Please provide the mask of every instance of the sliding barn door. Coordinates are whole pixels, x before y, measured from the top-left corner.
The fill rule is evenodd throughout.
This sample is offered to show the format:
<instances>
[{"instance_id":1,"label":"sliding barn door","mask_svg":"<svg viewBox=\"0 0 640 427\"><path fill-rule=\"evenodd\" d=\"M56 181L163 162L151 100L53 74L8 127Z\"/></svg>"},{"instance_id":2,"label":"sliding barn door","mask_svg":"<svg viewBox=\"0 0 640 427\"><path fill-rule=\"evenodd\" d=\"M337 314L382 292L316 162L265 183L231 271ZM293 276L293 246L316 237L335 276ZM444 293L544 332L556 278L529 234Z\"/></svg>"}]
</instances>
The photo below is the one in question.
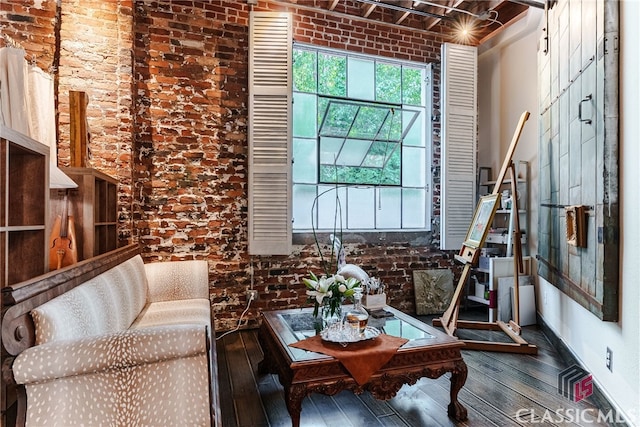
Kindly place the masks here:
<instances>
[{"instance_id":1,"label":"sliding barn door","mask_svg":"<svg viewBox=\"0 0 640 427\"><path fill-rule=\"evenodd\" d=\"M540 103L539 180L540 206L538 224L538 274L602 320L614 321L618 319L619 260L618 139L618 51L619 1L613 0L576 2L565 0L559 0L549 12L546 20L548 40L540 49L538 54ZM579 246L571 243L568 237L574 227L566 212L577 205L587 212L579 232L586 242Z\"/></svg>"}]
</instances>

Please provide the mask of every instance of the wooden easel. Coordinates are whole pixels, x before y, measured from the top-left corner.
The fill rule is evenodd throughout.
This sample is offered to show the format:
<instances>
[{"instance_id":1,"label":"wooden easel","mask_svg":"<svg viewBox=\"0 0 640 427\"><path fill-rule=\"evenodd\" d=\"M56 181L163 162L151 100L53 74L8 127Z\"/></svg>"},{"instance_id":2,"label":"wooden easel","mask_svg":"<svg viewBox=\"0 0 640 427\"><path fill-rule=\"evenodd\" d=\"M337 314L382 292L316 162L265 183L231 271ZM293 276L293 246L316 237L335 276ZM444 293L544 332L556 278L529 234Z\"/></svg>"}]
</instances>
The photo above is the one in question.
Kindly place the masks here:
<instances>
[{"instance_id":1,"label":"wooden easel","mask_svg":"<svg viewBox=\"0 0 640 427\"><path fill-rule=\"evenodd\" d=\"M459 321L458 318L461 296L470 274L471 267L478 262L480 252L487 235L483 235L478 245L469 245L463 244L455 259L465 264L450 305L441 318L432 320L434 325L443 327L447 334L453 336L458 328L502 331L512 339L512 343L495 342L472 340L463 340L466 345L465 349L532 354L537 354L537 347L528 343L520 336L521 330L519 323L519 274L524 271L522 258L521 237L518 214L517 191L517 175L512 159L515 149L525 123L529 117L529 112L525 111L521 116L494 187L492 194L496 195L504 181L507 171L511 171L512 212L515 212L514 223L513 248L514 270L514 319L507 323L500 321L495 322Z\"/></svg>"}]
</instances>

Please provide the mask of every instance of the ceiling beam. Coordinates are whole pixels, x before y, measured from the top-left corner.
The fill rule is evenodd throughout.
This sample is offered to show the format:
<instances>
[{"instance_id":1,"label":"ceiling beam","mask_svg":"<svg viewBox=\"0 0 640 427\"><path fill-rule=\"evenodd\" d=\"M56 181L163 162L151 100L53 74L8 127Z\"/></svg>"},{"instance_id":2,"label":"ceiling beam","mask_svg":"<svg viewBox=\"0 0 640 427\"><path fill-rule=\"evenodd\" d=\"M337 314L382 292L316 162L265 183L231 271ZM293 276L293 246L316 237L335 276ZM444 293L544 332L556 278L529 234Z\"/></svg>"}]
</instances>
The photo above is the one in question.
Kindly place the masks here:
<instances>
[{"instance_id":1,"label":"ceiling beam","mask_svg":"<svg viewBox=\"0 0 640 427\"><path fill-rule=\"evenodd\" d=\"M436 12L445 16L450 14L451 10L450 8L458 8L465 0L449 0L444 3L445 8L437 9L436 7ZM424 27L426 30L430 30L441 22L443 18L436 17L428 18L425 20Z\"/></svg>"},{"instance_id":2,"label":"ceiling beam","mask_svg":"<svg viewBox=\"0 0 640 427\"><path fill-rule=\"evenodd\" d=\"M413 2L413 0L404 0L400 2L399 3L399 7L400 6L408 10L403 11L398 11L394 12L394 20L395 24L401 24L407 17L411 15L411 11Z\"/></svg>"},{"instance_id":3,"label":"ceiling beam","mask_svg":"<svg viewBox=\"0 0 640 427\"><path fill-rule=\"evenodd\" d=\"M528 9L527 4L532 3L557 0L393 0L337 0L309 1L314 6L305 6L306 0L269 0L278 3L287 4L296 3L297 7L312 10L322 10L326 13L349 16L353 19L360 19L366 22L376 22L443 36L446 39L452 37L452 27L459 19L475 21L476 27L473 40L468 43L475 44L485 42L497 33L501 32L510 21L517 18L519 14ZM347 7L342 7L344 1Z\"/></svg>"},{"instance_id":4,"label":"ceiling beam","mask_svg":"<svg viewBox=\"0 0 640 427\"><path fill-rule=\"evenodd\" d=\"M376 4L370 3L366 3L361 5L362 12L362 16L366 18L369 17L369 16L377 6Z\"/></svg>"},{"instance_id":5,"label":"ceiling beam","mask_svg":"<svg viewBox=\"0 0 640 427\"><path fill-rule=\"evenodd\" d=\"M408 11L413 14L425 17L431 17L448 18L445 16L439 15L428 11L424 11L415 9L407 9L401 6L397 5L393 3L386 3L380 2L376 0L354 0L361 3L372 4L382 7L398 11Z\"/></svg>"}]
</instances>

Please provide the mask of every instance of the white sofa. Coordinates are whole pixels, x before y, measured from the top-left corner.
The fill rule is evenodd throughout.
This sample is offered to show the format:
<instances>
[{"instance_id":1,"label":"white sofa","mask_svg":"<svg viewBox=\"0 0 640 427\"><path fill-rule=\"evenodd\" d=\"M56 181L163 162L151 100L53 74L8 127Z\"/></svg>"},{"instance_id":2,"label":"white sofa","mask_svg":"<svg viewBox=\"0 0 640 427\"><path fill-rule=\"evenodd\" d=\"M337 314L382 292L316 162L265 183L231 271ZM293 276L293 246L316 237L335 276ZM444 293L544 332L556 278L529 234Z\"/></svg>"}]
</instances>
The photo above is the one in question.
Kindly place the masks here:
<instances>
[{"instance_id":1,"label":"white sofa","mask_svg":"<svg viewBox=\"0 0 640 427\"><path fill-rule=\"evenodd\" d=\"M216 424L217 387L211 380L215 371L215 352L210 351L212 327L207 261L163 262L144 264L140 255L136 255L55 298L33 309L31 313L35 327L35 345L17 354L12 366L14 380L26 388L26 425L78 425L140 426L199 425Z\"/></svg>"}]
</instances>

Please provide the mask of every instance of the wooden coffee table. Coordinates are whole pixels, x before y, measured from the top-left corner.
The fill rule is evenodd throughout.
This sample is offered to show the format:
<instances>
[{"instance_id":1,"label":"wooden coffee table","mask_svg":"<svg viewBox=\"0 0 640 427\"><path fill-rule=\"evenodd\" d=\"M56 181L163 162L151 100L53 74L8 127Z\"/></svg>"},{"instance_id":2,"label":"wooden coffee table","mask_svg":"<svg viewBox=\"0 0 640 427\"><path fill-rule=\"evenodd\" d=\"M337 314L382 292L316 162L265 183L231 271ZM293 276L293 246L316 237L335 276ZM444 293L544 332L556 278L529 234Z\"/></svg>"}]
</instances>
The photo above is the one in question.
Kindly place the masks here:
<instances>
[{"instance_id":1,"label":"wooden coffee table","mask_svg":"<svg viewBox=\"0 0 640 427\"><path fill-rule=\"evenodd\" d=\"M459 402L457 396L467 378L467 368L460 351L465 343L389 306L384 308L394 316L378 319L370 318L370 325L375 326L388 335L400 336L410 340L397 351L390 361L371 377L367 383L360 385L354 380L337 359L323 354L292 348L290 344L314 335L312 308L280 310L263 313L263 319L259 334L259 340L264 353L264 359L259 365L259 372L277 374L284 388L286 403L294 427L299 426L302 401L308 394L315 393L333 395L343 390L352 390L356 395L368 390L376 399L386 400L394 397L403 384L413 384L422 377L437 378L447 372L451 372L450 402L447 413L457 421L467 420L467 410Z\"/></svg>"}]
</instances>

